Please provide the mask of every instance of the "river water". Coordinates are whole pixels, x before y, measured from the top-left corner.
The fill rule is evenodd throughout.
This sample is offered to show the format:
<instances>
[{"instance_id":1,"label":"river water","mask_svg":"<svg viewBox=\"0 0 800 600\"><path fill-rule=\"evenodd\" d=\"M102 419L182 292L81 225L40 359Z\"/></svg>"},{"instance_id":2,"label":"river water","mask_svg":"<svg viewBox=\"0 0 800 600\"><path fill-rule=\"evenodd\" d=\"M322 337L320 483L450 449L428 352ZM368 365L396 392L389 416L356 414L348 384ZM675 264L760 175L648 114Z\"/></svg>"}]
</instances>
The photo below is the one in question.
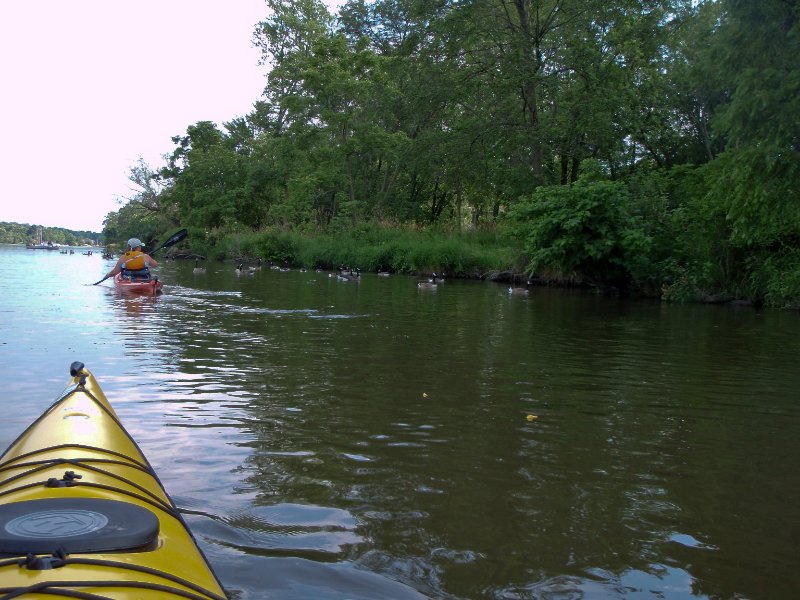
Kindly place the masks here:
<instances>
[{"instance_id":1,"label":"river water","mask_svg":"<svg viewBox=\"0 0 800 600\"><path fill-rule=\"evenodd\" d=\"M99 257L0 246L0 361L6 374L0 446L8 445L64 389L71 360L85 361L156 469L232 598L359 598L537 599L622 598L795 599L800 593L800 314L713 306L679 306L536 288L527 297L509 296L504 286L476 281L446 281L434 291L418 289L413 277L364 275L359 283L340 282L324 273L263 271L237 278L232 264L209 262L206 275L193 275L191 262L166 262L158 269L166 291L158 298L120 296L109 282L90 287L112 264Z\"/></svg>"}]
</instances>

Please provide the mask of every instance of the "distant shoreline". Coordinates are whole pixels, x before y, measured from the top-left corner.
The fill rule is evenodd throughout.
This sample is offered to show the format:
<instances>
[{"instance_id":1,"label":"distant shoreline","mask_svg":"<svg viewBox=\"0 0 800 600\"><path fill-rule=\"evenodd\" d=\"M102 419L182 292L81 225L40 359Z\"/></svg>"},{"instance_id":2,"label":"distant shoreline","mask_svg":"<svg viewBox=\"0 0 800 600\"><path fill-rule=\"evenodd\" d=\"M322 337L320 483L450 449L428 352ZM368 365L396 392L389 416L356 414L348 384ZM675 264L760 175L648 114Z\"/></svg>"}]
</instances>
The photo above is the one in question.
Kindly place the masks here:
<instances>
[{"instance_id":1,"label":"distant shoreline","mask_svg":"<svg viewBox=\"0 0 800 600\"><path fill-rule=\"evenodd\" d=\"M100 245L72 245L62 244L52 250L56 250L64 248L69 249L101 249L106 246ZM25 243L18 243L0 242L0 245L7 246L17 246L25 248L28 245Z\"/></svg>"}]
</instances>

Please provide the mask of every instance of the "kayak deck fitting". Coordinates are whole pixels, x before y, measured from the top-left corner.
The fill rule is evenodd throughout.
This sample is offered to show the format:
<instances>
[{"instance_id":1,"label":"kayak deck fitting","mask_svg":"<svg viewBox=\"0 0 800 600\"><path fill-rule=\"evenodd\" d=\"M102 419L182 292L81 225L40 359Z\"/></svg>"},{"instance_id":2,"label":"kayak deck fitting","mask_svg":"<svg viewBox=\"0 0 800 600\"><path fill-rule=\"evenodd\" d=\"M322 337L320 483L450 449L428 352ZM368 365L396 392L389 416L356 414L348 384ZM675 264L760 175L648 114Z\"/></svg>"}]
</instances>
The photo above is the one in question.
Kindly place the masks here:
<instances>
[{"instance_id":1,"label":"kayak deck fitting","mask_svg":"<svg viewBox=\"0 0 800 600\"><path fill-rule=\"evenodd\" d=\"M0 600L14 598L156 599L185 598L196 600L224 600L226 595L179 512L144 455L120 421L91 373L78 361L70 366L71 382L58 399L0 456Z\"/></svg>"}]
</instances>

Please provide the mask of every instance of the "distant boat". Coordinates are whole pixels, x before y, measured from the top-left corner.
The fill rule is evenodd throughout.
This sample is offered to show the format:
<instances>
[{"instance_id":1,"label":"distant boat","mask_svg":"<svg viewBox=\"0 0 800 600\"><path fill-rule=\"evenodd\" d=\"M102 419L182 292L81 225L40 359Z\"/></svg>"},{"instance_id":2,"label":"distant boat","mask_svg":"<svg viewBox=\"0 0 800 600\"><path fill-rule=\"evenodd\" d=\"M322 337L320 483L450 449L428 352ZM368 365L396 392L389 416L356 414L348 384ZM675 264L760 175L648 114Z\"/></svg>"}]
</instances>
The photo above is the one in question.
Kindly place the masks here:
<instances>
[{"instance_id":1,"label":"distant boat","mask_svg":"<svg viewBox=\"0 0 800 600\"><path fill-rule=\"evenodd\" d=\"M36 231L36 235L35 242L30 244L26 244L26 249L36 249L55 250L60 249L60 244L54 244L51 240L45 243L43 239L43 229L41 226L37 226Z\"/></svg>"},{"instance_id":2,"label":"distant boat","mask_svg":"<svg viewBox=\"0 0 800 600\"><path fill-rule=\"evenodd\" d=\"M44 244L26 244L26 249L37 249L54 250L58 250L62 247L58 244L54 244L51 242Z\"/></svg>"}]
</instances>

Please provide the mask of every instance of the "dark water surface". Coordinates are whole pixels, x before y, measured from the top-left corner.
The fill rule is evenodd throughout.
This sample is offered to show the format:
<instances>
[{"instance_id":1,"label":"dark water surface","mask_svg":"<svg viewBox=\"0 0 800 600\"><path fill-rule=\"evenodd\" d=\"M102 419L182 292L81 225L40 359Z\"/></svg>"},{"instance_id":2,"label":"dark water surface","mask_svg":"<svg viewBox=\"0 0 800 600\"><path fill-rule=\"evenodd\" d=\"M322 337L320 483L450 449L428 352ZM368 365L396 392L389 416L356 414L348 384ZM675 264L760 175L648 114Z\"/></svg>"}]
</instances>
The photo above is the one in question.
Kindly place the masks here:
<instances>
[{"instance_id":1,"label":"dark water surface","mask_svg":"<svg viewBox=\"0 0 800 600\"><path fill-rule=\"evenodd\" d=\"M69 255L4 246L0 248L0 360L6 377L0 445L4 447L54 400L67 381L69 362L82 359L93 372L178 504L232 598L474 598L571 600L597 598L744 598L795 599L800 593L800 314L612 299L554 290L534 290L529 297L510 297L503 287L488 283L447 281L435 292L418 290L412 278L365 276L360 283L345 283L319 273L261 271L250 277L236 277L233 265L211 262L205 275L192 275L192 263L164 263L159 272L167 293L156 299L118 296L109 283L89 288L111 265L97 256Z\"/></svg>"}]
</instances>

